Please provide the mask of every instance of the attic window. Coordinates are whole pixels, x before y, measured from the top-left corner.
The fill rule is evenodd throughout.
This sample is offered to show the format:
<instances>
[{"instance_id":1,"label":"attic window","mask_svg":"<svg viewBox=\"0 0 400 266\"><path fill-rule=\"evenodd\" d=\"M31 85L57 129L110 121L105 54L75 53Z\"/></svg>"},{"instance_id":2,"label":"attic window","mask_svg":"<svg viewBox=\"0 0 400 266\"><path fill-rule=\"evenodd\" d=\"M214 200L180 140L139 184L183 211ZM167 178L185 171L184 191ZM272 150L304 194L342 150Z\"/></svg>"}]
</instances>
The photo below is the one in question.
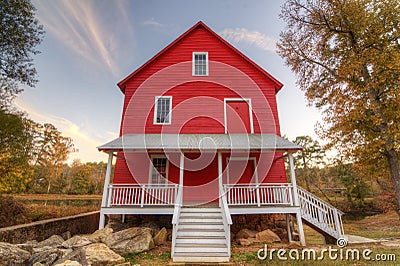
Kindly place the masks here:
<instances>
[{"instance_id":1,"label":"attic window","mask_svg":"<svg viewBox=\"0 0 400 266\"><path fill-rule=\"evenodd\" d=\"M155 98L154 119L154 124L171 124L171 118L172 100L172 96L156 96Z\"/></svg>"},{"instance_id":2,"label":"attic window","mask_svg":"<svg viewBox=\"0 0 400 266\"><path fill-rule=\"evenodd\" d=\"M208 52L193 52L192 63L192 75L195 76L208 76Z\"/></svg>"}]
</instances>

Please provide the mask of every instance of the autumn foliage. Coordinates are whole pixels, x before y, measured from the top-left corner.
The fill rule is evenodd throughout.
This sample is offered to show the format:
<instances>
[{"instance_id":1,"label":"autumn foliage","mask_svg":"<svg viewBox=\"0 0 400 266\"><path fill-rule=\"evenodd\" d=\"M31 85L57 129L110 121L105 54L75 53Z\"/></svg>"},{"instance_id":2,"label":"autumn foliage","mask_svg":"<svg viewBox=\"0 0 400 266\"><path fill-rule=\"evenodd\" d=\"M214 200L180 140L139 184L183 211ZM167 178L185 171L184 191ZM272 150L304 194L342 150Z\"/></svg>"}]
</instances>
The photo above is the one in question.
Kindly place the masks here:
<instances>
[{"instance_id":1,"label":"autumn foliage","mask_svg":"<svg viewBox=\"0 0 400 266\"><path fill-rule=\"evenodd\" d=\"M319 127L319 134L330 142L327 146L333 146L349 161L354 163L367 178L391 179L397 200L397 207L400 215L400 174L399 166L400 134L400 21L400 2L396 0L377 1L369 0L343 0L339 1L289 0L283 7L281 16L288 26L282 34L278 46L279 53L297 76L297 85L304 91L309 102L322 110L324 123Z\"/></svg>"}]
</instances>

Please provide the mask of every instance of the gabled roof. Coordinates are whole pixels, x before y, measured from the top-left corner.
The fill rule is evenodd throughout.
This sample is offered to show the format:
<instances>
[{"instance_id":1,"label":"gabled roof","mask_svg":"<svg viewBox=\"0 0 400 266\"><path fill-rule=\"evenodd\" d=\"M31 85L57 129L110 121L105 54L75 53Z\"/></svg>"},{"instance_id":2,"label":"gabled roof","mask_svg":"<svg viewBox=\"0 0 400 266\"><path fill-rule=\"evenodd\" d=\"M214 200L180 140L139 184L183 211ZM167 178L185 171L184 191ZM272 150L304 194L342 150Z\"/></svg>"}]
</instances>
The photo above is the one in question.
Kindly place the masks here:
<instances>
[{"instance_id":1,"label":"gabled roof","mask_svg":"<svg viewBox=\"0 0 400 266\"><path fill-rule=\"evenodd\" d=\"M167 46L144 64L124 79L117 84L123 93L125 92L125 86L127 81L136 75L142 70L153 62L165 53L184 38L196 29L202 27L233 51L258 70L267 77L273 81L276 85L276 93L282 88L283 84L276 79L266 71L258 65L229 43L212 30L206 25L201 21L200 21L192 27Z\"/></svg>"}]
</instances>

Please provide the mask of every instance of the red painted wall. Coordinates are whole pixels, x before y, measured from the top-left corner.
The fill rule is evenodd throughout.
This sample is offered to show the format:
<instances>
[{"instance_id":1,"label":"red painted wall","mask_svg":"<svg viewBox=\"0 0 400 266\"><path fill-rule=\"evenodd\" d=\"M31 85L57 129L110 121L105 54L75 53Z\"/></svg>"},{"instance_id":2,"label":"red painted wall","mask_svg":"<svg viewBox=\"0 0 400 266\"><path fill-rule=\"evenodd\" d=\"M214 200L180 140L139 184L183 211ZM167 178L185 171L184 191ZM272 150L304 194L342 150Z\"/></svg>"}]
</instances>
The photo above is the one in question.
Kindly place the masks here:
<instances>
[{"instance_id":1,"label":"red painted wall","mask_svg":"<svg viewBox=\"0 0 400 266\"><path fill-rule=\"evenodd\" d=\"M275 94L275 83L202 27L198 27L156 60L141 71L127 82L126 86L120 134L139 133L224 133L224 98L248 98L252 100L254 133L272 133L280 135L280 131ZM134 170L139 174L148 177L149 163L140 164L143 158L135 158L131 155L121 153L129 162L129 167L125 160L117 159L114 179L114 183L134 183L131 173L134 164L143 170ZM258 177L266 182L286 182L286 176L282 158L270 165L271 158L278 155L271 154L267 156L261 155L261 158L266 163L259 163L260 170L265 171L269 174ZM155 96L164 95L172 96L172 125L153 125ZM208 52L209 66L209 77L192 77L192 55L194 51ZM187 185L209 181L217 176L212 174L217 172L216 163L214 160L209 167L200 171L185 171ZM170 176L174 173L175 179L178 169L174 166L169 166Z\"/></svg>"}]
</instances>

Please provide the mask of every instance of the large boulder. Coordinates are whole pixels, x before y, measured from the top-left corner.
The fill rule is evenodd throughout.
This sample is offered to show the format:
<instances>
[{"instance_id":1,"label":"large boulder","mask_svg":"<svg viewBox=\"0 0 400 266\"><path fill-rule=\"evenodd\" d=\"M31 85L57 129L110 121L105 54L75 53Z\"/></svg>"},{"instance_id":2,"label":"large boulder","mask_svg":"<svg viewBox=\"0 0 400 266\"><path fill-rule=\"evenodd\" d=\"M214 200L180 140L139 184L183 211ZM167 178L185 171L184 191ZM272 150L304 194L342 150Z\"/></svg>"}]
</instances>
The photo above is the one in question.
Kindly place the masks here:
<instances>
[{"instance_id":1,"label":"large boulder","mask_svg":"<svg viewBox=\"0 0 400 266\"><path fill-rule=\"evenodd\" d=\"M109 228L105 228L97 230L93 233L89 235L84 236L89 240L94 243L97 243L102 241L102 239L104 239L113 233L113 229L108 227Z\"/></svg>"},{"instance_id":2,"label":"large boulder","mask_svg":"<svg viewBox=\"0 0 400 266\"><path fill-rule=\"evenodd\" d=\"M241 239L254 238L258 232L256 231L251 230L247 229L241 229L236 235L236 239Z\"/></svg>"},{"instance_id":3,"label":"large boulder","mask_svg":"<svg viewBox=\"0 0 400 266\"><path fill-rule=\"evenodd\" d=\"M68 263L66 262L70 261L74 262L75 261L84 266L87 266L88 264L86 260L86 253L84 248L78 248L65 255L60 259L53 263L56 265L59 264L63 265L63 263Z\"/></svg>"},{"instance_id":4,"label":"large boulder","mask_svg":"<svg viewBox=\"0 0 400 266\"><path fill-rule=\"evenodd\" d=\"M242 239L238 239L238 243L243 246L248 246L254 243L254 239L253 238L249 238L245 239L246 238L240 238Z\"/></svg>"},{"instance_id":5,"label":"large boulder","mask_svg":"<svg viewBox=\"0 0 400 266\"><path fill-rule=\"evenodd\" d=\"M262 242L272 243L275 242L280 242L281 240L279 236L269 229L262 231L256 234L255 236L257 241Z\"/></svg>"},{"instance_id":6,"label":"large boulder","mask_svg":"<svg viewBox=\"0 0 400 266\"><path fill-rule=\"evenodd\" d=\"M76 261L67 260L61 263L53 265L55 266L82 266L82 264Z\"/></svg>"},{"instance_id":7,"label":"large boulder","mask_svg":"<svg viewBox=\"0 0 400 266\"><path fill-rule=\"evenodd\" d=\"M25 265L27 261L28 261L31 255L30 253L11 244L7 243L0 242L0 265Z\"/></svg>"},{"instance_id":8,"label":"large boulder","mask_svg":"<svg viewBox=\"0 0 400 266\"><path fill-rule=\"evenodd\" d=\"M155 236L153 239L156 246L161 245L166 243L167 239L167 237L168 233L166 228L164 226Z\"/></svg>"},{"instance_id":9,"label":"large boulder","mask_svg":"<svg viewBox=\"0 0 400 266\"><path fill-rule=\"evenodd\" d=\"M62 257L63 253L62 251L54 247L46 246L42 248L35 248L36 252L32 255L27 263L27 265L31 265L38 264L45 266L51 266L58 259Z\"/></svg>"},{"instance_id":10,"label":"large boulder","mask_svg":"<svg viewBox=\"0 0 400 266\"><path fill-rule=\"evenodd\" d=\"M102 240L105 244L120 255L125 256L131 253L136 253L149 250L155 247L151 232L152 230L149 228L134 227L132 228L126 229L112 234Z\"/></svg>"},{"instance_id":11,"label":"large boulder","mask_svg":"<svg viewBox=\"0 0 400 266\"><path fill-rule=\"evenodd\" d=\"M125 259L121 256L112 251L109 247L102 243L95 243L85 247L86 258L87 264L92 266L115 265L120 264L125 262Z\"/></svg>"},{"instance_id":12,"label":"large boulder","mask_svg":"<svg viewBox=\"0 0 400 266\"><path fill-rule=\"evenodd\" d=\"M33 248L37 246L38 244L39 243L35 240L31 241L28 241L22 244L15 244L15 246L19 248L29 252L29 253L33 253Z\"/></svg>"},{"instance_id":13,"label":"large boulder","mask_svg":"<svg viewBox=\"0 0 400 266\"><path fill-rule=\"evenodd\" d=\"M65 241L61 244L62 247L67 249L70 248L74 249L88 245L93 243L94 241L89 240L88 238L83 236L77 235L76 235L71 238Z\"/></svg>"},{"instance_id":14,"label":"large boulder","mask_svg":"<svg viewBox=\"0 0 400 266\"><path fill-rule=\"evenodd\" d=\"M61 246L61 245L64 241L64 240L61 236L57 235L54 235L40 242L35 246L38 247L42 247L46 246L55 247Z\"/></svg>"}]
</instances>

